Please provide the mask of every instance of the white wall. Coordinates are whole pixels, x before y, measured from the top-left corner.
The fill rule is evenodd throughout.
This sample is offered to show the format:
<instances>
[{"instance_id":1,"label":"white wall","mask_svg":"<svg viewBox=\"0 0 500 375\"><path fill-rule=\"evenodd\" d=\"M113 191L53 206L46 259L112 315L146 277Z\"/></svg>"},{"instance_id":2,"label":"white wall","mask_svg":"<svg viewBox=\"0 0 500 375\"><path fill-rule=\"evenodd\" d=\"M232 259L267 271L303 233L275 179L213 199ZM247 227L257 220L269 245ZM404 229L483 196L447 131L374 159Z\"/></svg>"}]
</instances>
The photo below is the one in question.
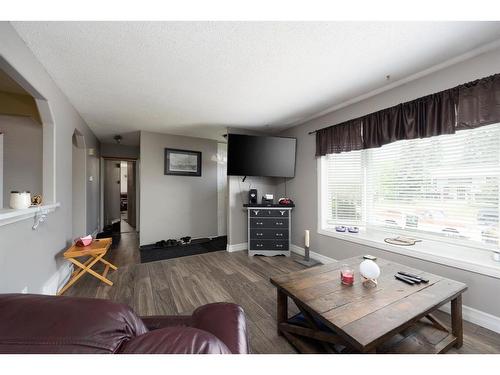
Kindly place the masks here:
<instances>
[{"instance_id":1,"label":"white wall","mask_svg":"<svg viewBox=\"0 0 500 375\"><path fill-rule=\"evenodd\" d=\"M55 142L50 143L55 149L55 184L56 200L62 204L36 231L32 231L33 220L25 220L0 227L0 293L27 291L31 293L54 293L54 285L59 282L58 272L66 262L62 260L61 252L72 242L72 136L75 129L84 135L87 147L98 148L99 144L92 132L29 49L8 22L0 22L0 54L29 82L47 99L53 116L55 132ZM99 204L99 194L94 185L98 186L98 178L88 185L89 192L87 212L98 212ZM87 156L87 167L96 169L97 158L93 156ZM87 217L91 227L97 227L97 215Z\"/></svg>"},{"instance_id":2,"label":"white wall","mask_svg":"<svg viewBox=\"0 0 500 375\"><path fill-rule=\"evenodd\" d=\"M178 238L183 236L200 237L217 236L217 142L213 140L147 132L141 132L140 157L141 161L140 180L140 245L149 244L163 239ZM198 151L202 152L202 177L164 175L164 148L172 148Z\"/></svg>"},{"instance_id":3,"label":"white wall","mask_svg":"<svg viewBox=\"0 0 500 375\"><path fill-rule=\"evenodd\" d=\"M287 183L288 194L298 204L293 213L292 228L292 243L302 247L304 242L303 235L304 229L311 229L311 250L336 259L346 258L367 253L386 258L466 283L470 289L464 294L464 304L468 306L500 317L500 304L497 297L500 286L500 280L491 277L419 260L325 236L317 233L317 206L318 202L317 189L317 175L315 151L315 136L306 134L310 131L329 126L429 94L453 87L460 84L500 72L500 48L449 67L424 77L326 115L280 133L279 135L297 137L296 177Z\"/></svg>"}]
</instances>

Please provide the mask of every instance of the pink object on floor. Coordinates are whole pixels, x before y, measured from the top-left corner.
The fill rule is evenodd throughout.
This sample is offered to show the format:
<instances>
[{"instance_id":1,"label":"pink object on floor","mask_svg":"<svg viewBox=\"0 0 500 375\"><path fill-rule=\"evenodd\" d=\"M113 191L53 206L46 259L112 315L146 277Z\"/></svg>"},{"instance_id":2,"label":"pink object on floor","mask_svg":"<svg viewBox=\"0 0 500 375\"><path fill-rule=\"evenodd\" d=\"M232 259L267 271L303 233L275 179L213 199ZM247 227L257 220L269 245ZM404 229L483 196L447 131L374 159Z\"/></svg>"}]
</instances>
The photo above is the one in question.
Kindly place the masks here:
<instances>
[{"instance_id":1,"label":"pink object on floor","mask_svg":"<svg viewBox=\"0 0 500 375\"><path fill-rule=\"evenodd\" d=\"M78 238L75 243L77 247L78 246L83 247L87 246L91 244L93 240L91 235L86 235L88 236Z\"/></svg>"}]
</instances>

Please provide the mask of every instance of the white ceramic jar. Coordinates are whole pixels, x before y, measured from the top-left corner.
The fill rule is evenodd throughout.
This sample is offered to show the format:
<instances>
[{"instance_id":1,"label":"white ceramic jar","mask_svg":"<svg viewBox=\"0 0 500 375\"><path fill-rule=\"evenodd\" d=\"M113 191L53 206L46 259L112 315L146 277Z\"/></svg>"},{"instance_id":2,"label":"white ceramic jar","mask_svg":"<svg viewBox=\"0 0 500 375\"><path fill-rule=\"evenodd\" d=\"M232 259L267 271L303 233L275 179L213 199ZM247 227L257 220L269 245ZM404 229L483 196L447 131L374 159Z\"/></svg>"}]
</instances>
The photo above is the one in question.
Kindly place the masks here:
<instances>
[{"instance_id":1,"label":"white ceramic jar","mask_svg":"<svg viewBox=\"0 0 500 375\"><path fill-rule=\"evenodd\" d=\"M25 192L11 191L10 196L10 201L9 206L13 209L25 209L30 207L31 205L31 196L30 192Z\"/></svg>"},{"instance_id":2,"label":"white ceramic jar","mask_svg":"<svg viewBox=\"0 0 500 375\"><path fill-rule=\"evenodd\" d=\"M31 206L31 195L30 191L25 191L24 193L23 191L26 207L27 208Z\"/></svg>"}]
</instances>

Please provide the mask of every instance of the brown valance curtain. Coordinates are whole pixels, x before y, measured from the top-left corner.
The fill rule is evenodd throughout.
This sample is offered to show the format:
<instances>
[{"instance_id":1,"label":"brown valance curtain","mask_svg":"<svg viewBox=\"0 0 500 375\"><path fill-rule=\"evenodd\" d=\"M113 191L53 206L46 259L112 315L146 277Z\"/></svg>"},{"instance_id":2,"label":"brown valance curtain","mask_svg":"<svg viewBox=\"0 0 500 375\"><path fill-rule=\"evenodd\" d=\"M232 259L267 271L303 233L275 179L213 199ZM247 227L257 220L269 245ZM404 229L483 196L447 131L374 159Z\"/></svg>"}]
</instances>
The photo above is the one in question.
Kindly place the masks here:
<instances>
[{"instance_id":1,"label":"brown valance curtain","mask_svg":"<svg viewBox=\"0 0 500 375\"><path fill-rule=\"evenodd\" d=\"M397 105L365 116L361 119L363 131L363 148L379 147L385 144L393 142L400 139L405 139L409 129L405 129L403 122L402 109L401 105Z\"/></svg>"},{"instance_id":2,"label":"brown valance curtain","mask_svg":"<svg viewBox=\"0 0 500 375\"><path fill-rule=\"evenodd\" d=\"M500 74L478 80L394 106L356 119L316 131L316 156L321 156L332 153L379 147L400 140L406 139L425 138L445 134L454 134L456 130L468 129L500 122Z\"/></svg>"},{"instance_id":3,"label":"brown valance curtain","mask_svg":"<svg viewBox=\"0 0 500 375\"><path fill-rule=\"evenodd\" d=\"M474 128L495 123L500 122L500 74L496 74L485 78L461 85L458 88L459 93L457 117L457 130Z\"/></svg>"},{"instance_id":4,"label":"brown valance curtain","mask_svg":"<svg viewBox=\"0 0 500 375\"><path fill-rule=\"evenodd\" d=\"M458 89L452 89L430 95L364 116L362 119L363 131L363 148L365 149L377 147L400 140L407 139L423 138L443 134L452 134L455 132L456 116L455 110L458 94Z\"/></svg>"},{"instance_id":5,"label":"brown valance curtain","mask_svg":"<svg viewBox=\"0 0 500 375\"><path fill-rule=\"evenodd\" d=\"M362 129L362 123L360 119L354 119L338 125L319 130L316 133L316 156L322 156L327 154L338 153L348 151L359 150L363 148Z\"/></svg>"}]
</instances>

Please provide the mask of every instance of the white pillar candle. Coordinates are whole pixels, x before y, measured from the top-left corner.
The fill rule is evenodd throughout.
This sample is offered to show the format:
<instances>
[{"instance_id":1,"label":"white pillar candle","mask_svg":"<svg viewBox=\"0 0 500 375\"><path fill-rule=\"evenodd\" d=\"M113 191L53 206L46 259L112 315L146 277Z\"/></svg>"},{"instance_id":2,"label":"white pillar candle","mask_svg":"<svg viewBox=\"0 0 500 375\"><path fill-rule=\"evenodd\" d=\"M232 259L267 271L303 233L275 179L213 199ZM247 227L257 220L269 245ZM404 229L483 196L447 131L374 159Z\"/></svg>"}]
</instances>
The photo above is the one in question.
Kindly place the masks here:
<instances>
[{"instance_id":1,"label":"white pillar candle","mask_svg":"<svg viewBox=\"0 0 500 375\"><path fill-rule=\"evenodd\" d=\"M305 246L308 247L309 247L310 239L310 235L309 230L305 230Z\"/></svg>"}]
</instances>

